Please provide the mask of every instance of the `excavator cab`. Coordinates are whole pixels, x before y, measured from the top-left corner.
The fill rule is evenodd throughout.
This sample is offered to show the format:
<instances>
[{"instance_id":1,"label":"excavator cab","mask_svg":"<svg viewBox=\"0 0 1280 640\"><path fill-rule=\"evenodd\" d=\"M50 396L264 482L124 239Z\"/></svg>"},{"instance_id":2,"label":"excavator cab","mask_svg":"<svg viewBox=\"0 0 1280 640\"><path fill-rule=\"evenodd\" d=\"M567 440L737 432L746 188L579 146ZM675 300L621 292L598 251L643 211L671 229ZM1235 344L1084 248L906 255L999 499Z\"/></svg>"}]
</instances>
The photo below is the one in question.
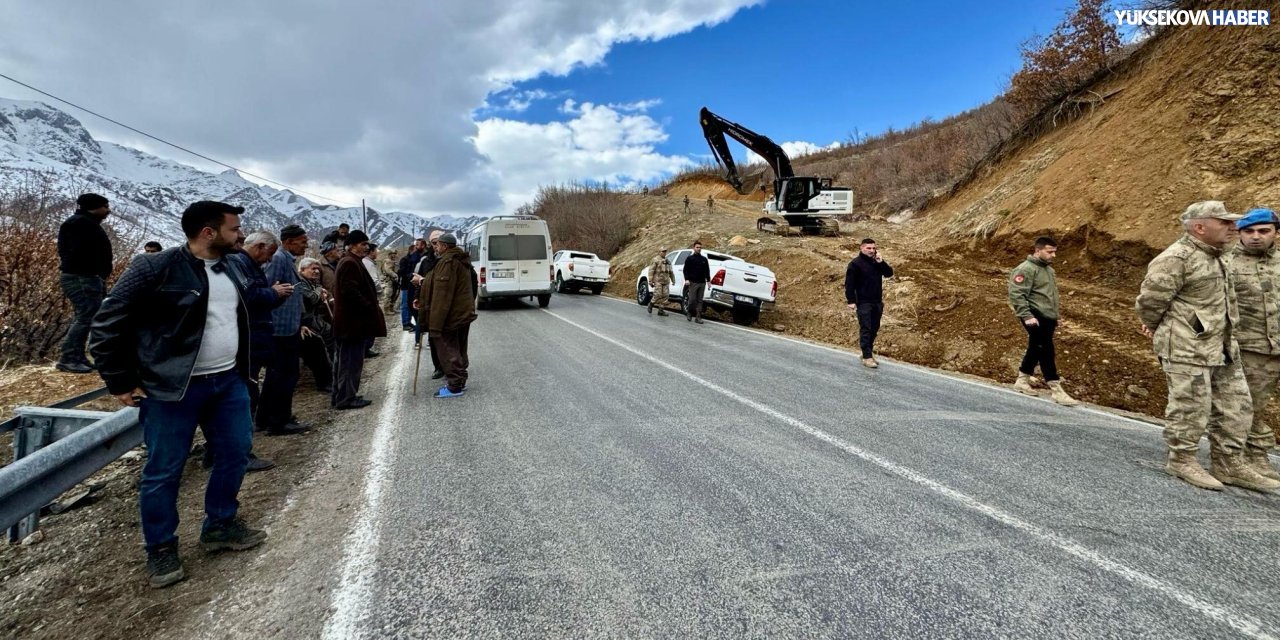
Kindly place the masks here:
<instances>
[{"instance_id":1,"label":"excavator cab","mask_svg":"<svg viewBox=\"0 0 1280 640\"><path fill-rule=\"evenodd\" d=\"M811 177L792 177L778 179L775 188L775 205L779 213L803 213L810 210L809 201L821 191L820 179Z\"/></svg>"}]
</instances>

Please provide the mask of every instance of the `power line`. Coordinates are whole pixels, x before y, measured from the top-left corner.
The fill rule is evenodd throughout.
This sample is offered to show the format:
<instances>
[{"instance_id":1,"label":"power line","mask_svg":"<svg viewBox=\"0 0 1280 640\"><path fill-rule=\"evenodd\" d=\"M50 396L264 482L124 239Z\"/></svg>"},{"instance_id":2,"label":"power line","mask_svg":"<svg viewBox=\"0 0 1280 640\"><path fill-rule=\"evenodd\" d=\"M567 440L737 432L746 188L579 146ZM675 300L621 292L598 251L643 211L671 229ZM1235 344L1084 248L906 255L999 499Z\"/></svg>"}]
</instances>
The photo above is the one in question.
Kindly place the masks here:
<instances>
[{"instance_id":1,"label":"power line","mask_svg":"<svg viewBox=\"0 0 1280 640\"><path fill-rule=\"evenodd\" d=\"M239 168L177 144L173 143L69 101L4 74L0 72L0 77L43 95L107 121L156 141L218 165L231 169L237 172L292 191L298 193L326 200L347 207L355 207L359 205L344 202L340 200L319 194L308 192L251 172Z\"/></svg>"}]
</instances>

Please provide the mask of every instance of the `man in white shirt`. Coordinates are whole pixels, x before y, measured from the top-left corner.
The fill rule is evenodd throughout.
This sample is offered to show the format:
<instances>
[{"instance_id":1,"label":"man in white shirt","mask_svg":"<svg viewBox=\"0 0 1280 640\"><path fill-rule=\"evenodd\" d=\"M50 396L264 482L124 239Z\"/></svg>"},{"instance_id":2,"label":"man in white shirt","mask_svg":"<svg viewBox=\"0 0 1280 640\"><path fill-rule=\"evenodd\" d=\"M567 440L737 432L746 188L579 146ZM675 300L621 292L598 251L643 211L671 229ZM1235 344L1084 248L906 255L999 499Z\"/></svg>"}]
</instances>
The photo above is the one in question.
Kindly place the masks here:
<instances>
[{"instance_id":1,"label":"man in white shirt","mask_svg":"<svg viewBox=\"0 0 1280 640\"><path fill-rule=\"evenodd\" d=\"M125 406L137 407L149 454L139 482L139 500L150 584L154 588L166 587L186 578L178 552L178 491L196 426L201 423L214 457L205 497L205 514L199 543L208 551L249 549L266 540L265 532L249 528L237 516L237 497L245 472L252 441L252 428L247 387L249 348L249 317L243 298L249 284L246 274L226 259L238 242L244 240L238 217L244 209L220 202L202 201L187 207L181 223L188 242L165 251L137 256L117 281L95 318L91 335L91 351L110 392Z\"/></svg>"}]
</instances>

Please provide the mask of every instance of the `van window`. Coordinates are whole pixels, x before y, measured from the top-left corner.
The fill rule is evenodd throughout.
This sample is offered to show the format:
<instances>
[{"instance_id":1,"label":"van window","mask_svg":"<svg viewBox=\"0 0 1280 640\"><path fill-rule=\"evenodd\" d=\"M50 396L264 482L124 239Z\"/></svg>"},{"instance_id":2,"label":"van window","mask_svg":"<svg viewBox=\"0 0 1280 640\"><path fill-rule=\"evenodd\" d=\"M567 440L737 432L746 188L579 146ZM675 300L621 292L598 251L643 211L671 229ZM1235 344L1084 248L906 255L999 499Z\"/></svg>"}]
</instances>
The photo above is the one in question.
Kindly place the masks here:
<instances>
[{"instance_id":1,"label":"van window","mask_svg":"<svg viewBox=\"0 0 1280 640\"><path fill-rule=\"evenodd\" d=\"M518 260L547 260L547 240L545 236L539 235L517 235L516 237Z\"/></svg>"},{"instance_id":2,"label":"van window","mask_svg":"<svg viewBox=\"0 0 1280 640\"><path fill-rule=\"evenodd\" d=\"M472 261L477 263L480 259L480 235L476 233L473 237L469 238L466 244L467 251Z\"/></svg>"},{"instance_id":3,"label":"van window","mask_svg":"<svg viewBox=\"0 0 1280 640\"><path fill-rule=\"evenodd\" d=\"M545 260L547 256L546 237L541 235L494 235L489 237L489 251L488 260L493 261L532 260Z\"/></svg>"}]
</instances>

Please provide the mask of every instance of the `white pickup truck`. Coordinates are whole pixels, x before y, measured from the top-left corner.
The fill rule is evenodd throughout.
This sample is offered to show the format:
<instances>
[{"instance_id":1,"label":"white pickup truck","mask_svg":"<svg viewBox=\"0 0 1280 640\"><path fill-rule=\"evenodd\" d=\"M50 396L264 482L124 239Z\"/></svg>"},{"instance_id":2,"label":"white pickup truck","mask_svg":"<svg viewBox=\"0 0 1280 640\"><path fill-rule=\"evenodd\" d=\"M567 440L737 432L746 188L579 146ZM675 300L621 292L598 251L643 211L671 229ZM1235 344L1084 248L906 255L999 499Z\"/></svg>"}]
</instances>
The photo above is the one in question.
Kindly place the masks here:
<instances>
[{"instance_id":1,"label":"white pickup truck","mask_svg":"<svg viewBox=\"0 0 1280 640\"><path fill-rule=\"evenodd\" d=\"M704 305L730 312L735 323L741 325L750 325L757 321L762 310L770 310L775 306L777 283L774 273L766 267L750 263L728 254L704 250L703 254L707 259L712 277L704 296ZM684 249L668 252L667 259L671 264L674 277L669 289L670 299L684 304L683 296L685 283L683 275L683 264L693 250ZM647 306L651 295L648 274L650 269L646 266L637 277L636 300L641 306Z\"/></svg>"},{"instance_id":2,"label":"white pickup truck","mask_svg":"<svg viewBox=\"0 0 1280 640\"><path fill-rule=\"evenodd\" d=\"M556 292L565 293L586 288L598 296L609 281L610 265L608 261L600 259L596 254L578 251L562 250L554 254L553 259L554 284Z\"/></svg>"}]
</instances>

